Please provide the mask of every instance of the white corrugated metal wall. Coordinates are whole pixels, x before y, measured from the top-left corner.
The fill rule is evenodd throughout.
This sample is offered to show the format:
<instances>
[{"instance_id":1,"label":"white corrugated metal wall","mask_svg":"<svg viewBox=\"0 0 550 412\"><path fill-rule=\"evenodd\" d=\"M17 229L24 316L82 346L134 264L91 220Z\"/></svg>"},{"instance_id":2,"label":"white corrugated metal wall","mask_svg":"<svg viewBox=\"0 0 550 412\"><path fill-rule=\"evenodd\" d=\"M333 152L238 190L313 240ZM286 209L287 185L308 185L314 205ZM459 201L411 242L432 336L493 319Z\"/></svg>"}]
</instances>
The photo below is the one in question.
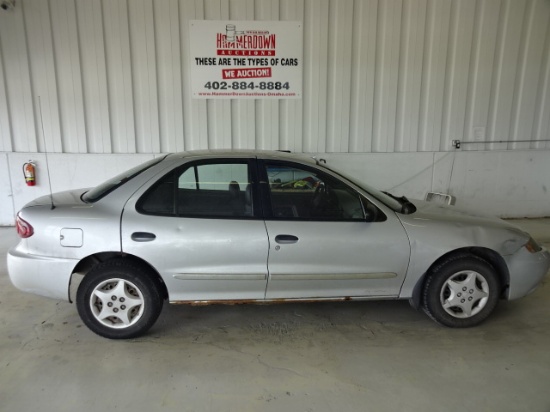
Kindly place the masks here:
<instances>
[{"instance_id":1,"label":"white corrugated metal wall","mask_svg":"<svg viewBox=\"0 0 550 412\"><path fill-rule=\"evenodd\" d=\"M407 152L452 150L451 140L502 140L510 143L463 146L467 149L507 149L550 148L549 142L513 143L517 140L550 140L550 0L65 0L17 0L15 9L0 12L0 152L44 152L38 99L41 95L46 146L51 153L157 153L203 148L243 148L286 149L309 152ZM195 100L190 97L188 21L193 19L276 20L303 20L304 32L303 100L245 101Z\"/></svg>"},{"instance_id":2,"label":"white corrugated metal wall","mask_svg":"<svg viewBox=\"0 0 550 412\"><path fill-rule=\"evenodd\" d=\"M550 0L16 0L15 9L0 12L0 225L11 225L16 211L30 200L49 192L48 174L54 191L94 185L158 153L205 148L241 148L282 149L321 154L329 163L381 188L420 199L429 191L441 191L455 195L458 205L504 216L550 216L550 142ZM303 98L299 100L197 100L191 99L189 40L189 20L287 20L303 22ZM21 175L21 165L31 158L37 163L37 186L26 187ZM464 144L460 150L452 148L451 140L505 142ZM50 154L50 173L46 169L45 148ZM43 134L38 96L42 102Z\"/></svg>"}]
</instances>

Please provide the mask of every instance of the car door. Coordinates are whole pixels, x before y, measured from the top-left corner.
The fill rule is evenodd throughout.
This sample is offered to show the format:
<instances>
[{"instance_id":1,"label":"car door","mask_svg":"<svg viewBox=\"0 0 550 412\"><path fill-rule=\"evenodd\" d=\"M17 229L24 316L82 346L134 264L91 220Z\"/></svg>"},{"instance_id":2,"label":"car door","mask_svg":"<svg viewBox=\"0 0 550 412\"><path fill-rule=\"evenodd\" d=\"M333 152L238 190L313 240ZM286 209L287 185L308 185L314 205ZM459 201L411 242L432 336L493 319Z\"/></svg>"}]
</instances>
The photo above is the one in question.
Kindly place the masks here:
<instances>
[{"instance_id":1,"label":"car door","mask_svg":"<svg viewBox=\"0 0 550 412\"><path fill-rule=\"evenodd\" d=\"M269 274L266 299L295 298L388 297L396 297L404 280L410 253L410 247L405 231L393 212L385 212L346 184L314 167L289 162L265 160L261 162L260 170L263 175L262 189L265 202L266 224L270 245L268 264ZM370 222L366 221L365 213L368 213Z\"/></svg>"},{"instance_id":2,"label":"car door","mask_svg":"<svg viewBox=\"0 0 550 412\"><path fill-rule=\"evenodd\" d=\"M153 184L136 192L128 201L123 212L121 230L123 252L137 256L148 262L160 273L168 289L170 301L208 301L264 298L267 279L268 240L264 223L259 213L258 200L254 190L255 170L253 159L228 159L193 161L178 167L166 174Z\"/></svg>"}]
</instances>

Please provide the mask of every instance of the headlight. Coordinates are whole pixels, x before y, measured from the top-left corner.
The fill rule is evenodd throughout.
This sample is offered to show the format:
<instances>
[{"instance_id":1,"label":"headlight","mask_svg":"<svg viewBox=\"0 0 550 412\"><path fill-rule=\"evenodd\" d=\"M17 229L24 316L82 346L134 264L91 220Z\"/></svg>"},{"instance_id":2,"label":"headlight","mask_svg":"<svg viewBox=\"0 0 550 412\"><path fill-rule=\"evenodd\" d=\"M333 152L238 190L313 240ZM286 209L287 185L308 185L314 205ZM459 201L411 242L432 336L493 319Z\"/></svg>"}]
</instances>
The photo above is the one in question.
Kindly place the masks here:
<instances>
[{"instance_id":1,"label":"headlight","mask_svg":"<svg viewBox=\"0 0 550 412\"><path fill-rule=\"evenodd\" d=\"M528 242L525 244L525 248L531 253L536 253L542 250L541 246L532 238L530 238Z\"/></svg>"}]
</instances>

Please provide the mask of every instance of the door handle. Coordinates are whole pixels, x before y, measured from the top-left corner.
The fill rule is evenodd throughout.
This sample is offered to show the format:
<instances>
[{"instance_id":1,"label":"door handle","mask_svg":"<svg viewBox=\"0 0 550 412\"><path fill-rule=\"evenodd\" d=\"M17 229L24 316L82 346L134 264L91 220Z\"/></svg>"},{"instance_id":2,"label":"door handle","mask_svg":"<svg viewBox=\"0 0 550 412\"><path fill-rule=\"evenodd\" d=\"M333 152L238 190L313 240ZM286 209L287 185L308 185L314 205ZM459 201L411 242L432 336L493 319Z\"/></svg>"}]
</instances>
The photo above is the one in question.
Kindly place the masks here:
<instances>
[{"instance_id":1,"label":"door handle","mask_svg":"<svg viewBox=\"0 0 550 412\"><path fill-rule=\"evenodd\" d=\"M297 243L299 239L299 238L293 235L289 235L283 234L285 235L278 235L275 237L275 241L280 244L288 244Z\"/></svg>"},{"instance_id":2,"label":"door handle","mask_svg":"<svg viewBox=\"0 0 550 412\"><path fill-rule=\"evenodd\" d=\"M156 239L156 235L152 233L146 232L135 232L131 234L131 239L137 242L145 242L152 241Z\"/></svg>"}]
</instances>

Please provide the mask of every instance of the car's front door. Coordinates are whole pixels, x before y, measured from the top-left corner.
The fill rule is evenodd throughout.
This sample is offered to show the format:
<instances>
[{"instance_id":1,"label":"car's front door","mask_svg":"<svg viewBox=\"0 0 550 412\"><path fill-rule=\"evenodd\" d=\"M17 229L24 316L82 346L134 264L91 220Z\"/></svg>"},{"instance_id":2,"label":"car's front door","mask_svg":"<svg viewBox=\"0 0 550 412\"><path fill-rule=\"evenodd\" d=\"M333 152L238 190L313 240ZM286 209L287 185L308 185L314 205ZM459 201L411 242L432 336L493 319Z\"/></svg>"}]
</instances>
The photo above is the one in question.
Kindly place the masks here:
<instances>
[{"instance_id":1,"label":"car's front door","mask_svg":"<svg viewBox=\"0 0 550 412\"><path fill-rule=\"evenodd\" d=\"M399 220L391 213L384 213L356 191L332 176L312 167L280 161L264 161L261 169L264 174L263 190L266 201L266 224L270 245L268 265L269 275L266 299L365 297L397 297L403 282L409 260L410 248L407 236ZM371 219L365 219L366 212Z\"/></svg>"},{"instance_id":2,"label":"car's front door","mask_svg":"<svg viewBox=\"0 0 550 412\"><path fill-rule=\"evenodd\" d=\"M123 252L135 255L149 262L161 275L168 288L170 301L208 301L264 298L267 279L267 265L268 241L264 222L257 210L257 200L253 190L255 172L254 159L226 159L214 161L198 161L186 164L166 174L150 187L138 191L128 202L123 212L121 234Z\"/></svg>"}]
</instances>

